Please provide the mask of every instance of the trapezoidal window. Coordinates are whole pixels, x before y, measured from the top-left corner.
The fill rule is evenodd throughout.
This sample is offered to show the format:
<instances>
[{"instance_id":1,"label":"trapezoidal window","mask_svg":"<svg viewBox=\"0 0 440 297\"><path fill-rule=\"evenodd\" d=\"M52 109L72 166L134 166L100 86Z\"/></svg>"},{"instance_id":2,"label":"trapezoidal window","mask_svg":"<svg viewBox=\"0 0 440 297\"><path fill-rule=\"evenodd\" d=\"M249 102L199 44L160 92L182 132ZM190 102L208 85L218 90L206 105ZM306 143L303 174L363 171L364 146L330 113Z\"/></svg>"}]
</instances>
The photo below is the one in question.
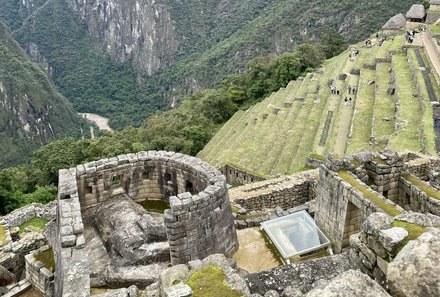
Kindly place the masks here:
<instances>
[{"instance_id":1,"label":"trapezoidal window","mask_svg":"<svg viewBox=\"0 0 440 297\"><path fill-rule=\"evenodd\" d=\"M92 186L86 186L85 189L85 194L91 194L92 192Z\"/></svg>"},{"instance_id":2,"label":"trapezoidal window","mask_svg":"<svg viewBox=\"0 0 440 297\"><path fill-rule=\"evenodd\" d=\"M121 177L119 176L113 176L112 179L112 185L115 186L121 186Z\"/></svg>"},{"instance_id":3,"label":"trapezoidal window","mask_svg":"<svg viewBox=\"0 0 440 297\"><path fill-rule=\"evenodd\" d=\"M148 172L143 172L142 176L143 180L149 180L150 178L150 173Z\"/></svg>"},{"instance_id":4,"label":"trapezoidal window","mask_svg":"<svg viewBox=\"0 0 440 297\"><path fill-rule=\"evenodd\" d=\"M192 195L194 191L194 187L193 183L187 180L186 179L185 186L185 191L191 193Z\"/></svg>"},{"instance_id":5,"label":"trapezoidal window","mask_svg":"<svg viewBox=\"0 0 440 297\"><path fill-rule=\"evenodd\" d=\"M171 181L171 174L169 173L165 173L164 178L164 182L167 183Z\"/></svg>"}]
</instances>

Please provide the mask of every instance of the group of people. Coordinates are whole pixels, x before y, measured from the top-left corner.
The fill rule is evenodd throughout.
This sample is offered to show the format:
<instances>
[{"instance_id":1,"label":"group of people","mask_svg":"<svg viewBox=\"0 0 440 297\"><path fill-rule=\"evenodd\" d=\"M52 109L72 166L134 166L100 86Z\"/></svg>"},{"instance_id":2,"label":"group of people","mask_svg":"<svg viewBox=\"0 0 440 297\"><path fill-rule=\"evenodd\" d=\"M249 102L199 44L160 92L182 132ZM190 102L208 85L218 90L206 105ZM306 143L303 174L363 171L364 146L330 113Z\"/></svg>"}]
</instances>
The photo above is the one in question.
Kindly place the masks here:
<instances>
[{"instance_id":1,"label":"group of people","mask_svg":"<svg viewBox=\"0 0 440 297\"><path fill-rule=\"evenodd\" d=\"M356 88L352 87L351 86L350 84L347 89L348 91L349 96L351 94L353 94L353 96L356 92Z\"/></svg>"},{"instance_id":2,"label":"group of people","mask_svg":"<svg viewBox=\"0 0 440 297\"><path fill-rule=\"evenodd\" d=\"M410 43L410 44L413 43L414 39L416 33L420 33L414 30L409 30L408 32L407 30L405 37L406 41Z\"/></svg>"},{"instance_id":3,"label":"group of people","mask_svg":"<svg viewBox=\"0 0 440 297\"><path fill-rule=\"evenodd\" d=\"M331 93L333 94L340 95L340 90L334 86L331 86L330 89L331 89Z\"/></svg>"},{"instance_id":4,"label":"group of people","mask_svg":"<svg viewBox=\"0 0 440 297\"><path fill-rule=\"evenodd\" d=\"M344 100L344 102L345 106L353 104L352 103L352 98L351 97L347 98L347 95Z\"/></svg>"}]
</instances>

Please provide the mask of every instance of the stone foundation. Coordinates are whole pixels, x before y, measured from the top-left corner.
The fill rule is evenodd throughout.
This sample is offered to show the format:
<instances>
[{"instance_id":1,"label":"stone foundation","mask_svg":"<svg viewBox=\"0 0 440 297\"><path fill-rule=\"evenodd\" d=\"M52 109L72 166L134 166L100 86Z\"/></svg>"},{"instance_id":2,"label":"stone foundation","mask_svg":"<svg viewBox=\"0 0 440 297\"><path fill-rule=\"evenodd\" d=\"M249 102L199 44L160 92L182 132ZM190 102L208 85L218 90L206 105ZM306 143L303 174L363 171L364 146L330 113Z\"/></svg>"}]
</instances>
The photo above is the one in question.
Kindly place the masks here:
<instances>
[{"instance_id":1,"label":"stone foundation","mask_svg":"<svg viewBox=\"0 0 440 297\"><path fill-rule=\"evenodd\" d=\"M317 170L310 170L312 171L303 172L290 176L286 176L279 178L266 180L235 188L230 190L230 194L231 200L238 204L242 207L249 211L256 210L261 210L280 207L284 210L301 205L315 198L315 190L318 172Z\"/></svg>"},{"instance_id":2,"label":"stone foundation","mask_svg":"<svg viewBox=\"0 0 440 297\"><path fill-rule=\"evenodd\" d=\"M47 251L50 247L46 245L37 250L30 253L25 257L26 265L26 278L32 286L32 287L38 291L46 297L54 297L54 274L49 270L45 267L43 263L35 259L35 256L41 252Z\"/></svg>"},{"instance_id":3,"label":"stone foundation","mask_svg":"<svg viewBox=\"0 0 440 297\"><path fill-rule=\"evenodd\" d=\"M236 185L244 185L268 179L267 178L267 177L256 173L252 173L248 172L244 169L241 169L236 166L228 164L225 164L224 166L219 169L226 178L226 180L229 184Z\"/></svg>"}]
</instances>

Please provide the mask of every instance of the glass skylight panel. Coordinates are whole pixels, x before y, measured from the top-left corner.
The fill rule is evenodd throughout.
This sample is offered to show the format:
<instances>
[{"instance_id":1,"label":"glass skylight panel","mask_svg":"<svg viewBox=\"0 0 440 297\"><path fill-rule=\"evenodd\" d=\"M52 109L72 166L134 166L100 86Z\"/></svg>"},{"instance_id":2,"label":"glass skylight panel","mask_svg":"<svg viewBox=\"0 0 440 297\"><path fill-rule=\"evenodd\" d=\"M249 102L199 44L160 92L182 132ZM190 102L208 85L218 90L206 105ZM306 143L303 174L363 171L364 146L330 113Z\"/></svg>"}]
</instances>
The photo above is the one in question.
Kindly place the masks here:
<instances>
[{"instance_id":1,"label":"glass skylight panel","mask_svg":"<svg viewBox=\"0 0 440 297\"><path fill-rule=\"evenodd\" d=\"M304 254L329 246L330 242L324 234L318 228L314 221L306 211L301 211L286 216L267 221L262 223L263 228L282 255L284 259L288 259L292 257Z\"/></svg>"}]
</instances>

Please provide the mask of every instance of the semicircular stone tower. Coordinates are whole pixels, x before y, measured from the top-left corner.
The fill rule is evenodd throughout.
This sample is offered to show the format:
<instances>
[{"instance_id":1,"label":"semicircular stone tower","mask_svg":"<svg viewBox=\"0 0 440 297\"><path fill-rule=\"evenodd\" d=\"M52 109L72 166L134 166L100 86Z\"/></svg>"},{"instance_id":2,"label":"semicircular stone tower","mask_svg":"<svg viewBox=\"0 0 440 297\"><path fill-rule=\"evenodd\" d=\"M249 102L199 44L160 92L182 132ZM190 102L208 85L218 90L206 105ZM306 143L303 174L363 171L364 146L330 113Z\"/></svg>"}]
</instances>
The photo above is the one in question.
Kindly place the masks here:
<instances>
[{"instance_id":1,"label":"semicircular stone tower","mask_svg":"<svg viewBox=\"0 0 440 297\"><path fill-rule=\"evenodd\" d=\"M230 256L239 248L227 189L226 178L217 170L202 160L179 153L159 151L148 151L135 154L121 155L117 157L90 162L73 168L60 170L57 203L57 240L56 245L57 277L56 291L71 296L66 292L76 292L77 296L88 296L87 293L77 295L82 288L76 286L69 280L69 276L81 277L83 285L89 279L87 253L85 245L82 215L86 210L99 206L104 202L122 195L138 202L149 200L163 200L169 203L169 209L165 210L164 220L172 264L186 263L196 259L202 259L211 254L220 253Z\"/></svg>"}]
</instances>

